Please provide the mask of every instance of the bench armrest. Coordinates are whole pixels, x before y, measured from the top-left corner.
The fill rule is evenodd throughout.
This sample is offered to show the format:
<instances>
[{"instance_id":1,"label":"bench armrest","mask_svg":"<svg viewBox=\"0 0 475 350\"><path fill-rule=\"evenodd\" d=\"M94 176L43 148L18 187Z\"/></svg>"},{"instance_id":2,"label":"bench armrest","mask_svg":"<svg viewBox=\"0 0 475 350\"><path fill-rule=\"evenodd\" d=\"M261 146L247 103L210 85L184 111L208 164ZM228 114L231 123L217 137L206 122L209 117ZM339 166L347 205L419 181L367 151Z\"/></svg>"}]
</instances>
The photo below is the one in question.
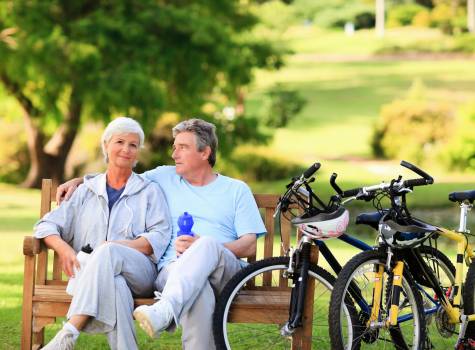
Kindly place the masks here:
<instances>
[{"instance_id":1,"label":"bench armrest","mask_svg":"<svg viewBox=\"0 0 475 350\"><path fill-rule=\"evenodd\" d=\"M32 236L26 236L24 237L23 246L23 254L26 256L31 256L39 254L41 251L41 240L36 238Z\"/></svg>"}]
</instances>

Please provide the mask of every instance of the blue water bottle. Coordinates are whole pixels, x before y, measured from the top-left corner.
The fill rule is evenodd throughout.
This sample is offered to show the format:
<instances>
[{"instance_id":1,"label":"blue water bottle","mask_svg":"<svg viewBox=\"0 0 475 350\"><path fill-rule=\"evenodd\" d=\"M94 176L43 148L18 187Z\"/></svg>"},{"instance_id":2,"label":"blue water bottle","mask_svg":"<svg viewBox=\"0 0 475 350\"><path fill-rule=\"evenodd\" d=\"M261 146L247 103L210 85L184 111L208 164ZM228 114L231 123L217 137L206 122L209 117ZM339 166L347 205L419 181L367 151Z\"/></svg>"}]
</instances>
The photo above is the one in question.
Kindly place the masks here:
<instances>
[{"instance_id":1,"label":"blue water bottle","mask_svg":"<svg viewBox=\"0 0 475 350\"><path fill-rule=\"evenodd\" d=\"M187 212L183 212L185 213L179 217L178 220L179 232L178 230L177 236L185 235L194 236L193 232L191 230L194 223L193 221L193 217L189 214Z\"/></svg>"}]
</instances>

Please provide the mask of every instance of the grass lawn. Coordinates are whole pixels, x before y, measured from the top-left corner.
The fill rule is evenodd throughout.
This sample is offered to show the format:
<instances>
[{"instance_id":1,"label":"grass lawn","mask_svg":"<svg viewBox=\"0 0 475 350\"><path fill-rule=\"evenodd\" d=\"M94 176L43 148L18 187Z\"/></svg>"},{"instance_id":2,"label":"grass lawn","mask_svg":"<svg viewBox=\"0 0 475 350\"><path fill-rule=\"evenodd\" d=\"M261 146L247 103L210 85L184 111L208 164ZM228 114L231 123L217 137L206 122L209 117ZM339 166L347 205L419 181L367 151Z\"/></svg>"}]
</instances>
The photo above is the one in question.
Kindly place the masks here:
<instances>
[{"instance_id":1,"label":"grass lawn","mask_svg":"<svg viewBox=\"0 0 475 350\"><path fill-rule=\"evenodd\" d=\"M27 190L0 184L0 228L0 234L2 238L0 249L0 341L4 349L18 349L20 344L21 314L23 267L22 242L23 236L31 234L31 229L38 216L39 210L39 192L35 190ZM139 341L141 349L180 349L180 334L166 334L158 341L152 341L139 329ZM107 343L104 336L81 335L76 349L108 349ZM339 261L344 263L359 251L337 240L328 241L329 246L336 255ZM441 210L438 215L436 210L430 210L423 213L433 215L436 220L446 221L447 216L452 223L456 219L457 211ZM364 229L351 226L349 230L370 244L375 240L375 233ZM46 338L51 339L61 326L60 321L53 326L47 327ZM274 252L279 250L279 241L276 236ZM321 259L320 265L328 269L328 265Z\"/></svg>"},{"instance_id":2,"label":"grass lawn","mask_svg":"<svg viewBox=\"0 0 475 350\"><path fill-rule=\"evenodd\" d=\"M275 131L275 136L270 145L252 149L259 152L307 165L315 161L321 161L329 174L334 171L338 172L342 180L359 182L363 179L374 180L390 180L385 175L394 176L397 171L397 163L371 161L370 141L373 127L378 119L381 106L396 99L404 97L415 79L421 79L426 88L425 94L428 99L448 103L456 111L460 105L475 100L475 61L471 59L411 60L394 57L390 59L372 55L383 45L415 42L423 40L436 40L443 37L438 31L423 29L388 29L385 38L377 39L373 31L357 31L353 37L346 37L343 32L321 30L311 27L296 26L288 29L284 36L296 53L288 57L286 66L277 72L259 71L247 97L247 108L250 114L264 113L265 104L261 102L268 89L278 83L298 91L307 101L305 107L286 127ZM474 182L475 174L458 174L456 179L436 162L424 165L435 177L437 182L450 182L455 181Z\"/></svg>"}]
</instances>

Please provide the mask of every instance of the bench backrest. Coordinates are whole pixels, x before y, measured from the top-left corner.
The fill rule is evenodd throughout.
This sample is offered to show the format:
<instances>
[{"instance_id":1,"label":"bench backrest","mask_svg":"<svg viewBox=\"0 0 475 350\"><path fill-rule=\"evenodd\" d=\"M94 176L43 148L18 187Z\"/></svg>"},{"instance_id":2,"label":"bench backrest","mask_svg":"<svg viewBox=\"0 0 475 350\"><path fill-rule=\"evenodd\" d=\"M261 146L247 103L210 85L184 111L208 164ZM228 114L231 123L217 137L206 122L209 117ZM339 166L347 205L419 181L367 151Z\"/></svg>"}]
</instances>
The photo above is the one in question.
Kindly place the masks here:
<instances>
[{"instance_id":1,"label":"bench backrest","mask_svg":"<svg viewBox=\"0 0 475 350\"><path fill-rule=\"evenodd\" d=\"M286 218L282 217L282 235L283 247L279 244L274 245L274 241L280 242L279 236L276 238L274 234L274 221L273 214L279 198L279 195L265 194L254 194L257 205L262 213L267 232L263 239L259 239L256 254L248 258L249 263L257 260L256 259L268 258L274 256L282 256L289 246L292 228L289 222ZM58 255L54 253L53 258L52 275L48 277L48 250L44 244L41 244L41 252L38 254L36 280L36 284L67 284L63 279L60 261ZM55 201L56 188L51 179L43 179L42 183L41 202L40 217L42 217L51 210L53 201Z\"/></svg>"}]
</instances>

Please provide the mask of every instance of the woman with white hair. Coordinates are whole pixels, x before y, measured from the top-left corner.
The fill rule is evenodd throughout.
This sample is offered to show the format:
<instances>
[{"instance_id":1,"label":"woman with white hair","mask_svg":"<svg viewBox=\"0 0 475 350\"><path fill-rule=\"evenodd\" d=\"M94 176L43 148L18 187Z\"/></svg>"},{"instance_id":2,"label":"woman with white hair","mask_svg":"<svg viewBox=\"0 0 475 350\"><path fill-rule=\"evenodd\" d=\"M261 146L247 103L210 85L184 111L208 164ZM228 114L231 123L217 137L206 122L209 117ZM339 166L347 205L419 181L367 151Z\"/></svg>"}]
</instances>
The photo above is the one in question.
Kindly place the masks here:
<instances>
[{"instance_id":1,"label":"woman with white hair","mask_svg":"<svg viewBox=\"0 0 475 350\"><path fill-rule=\"evenodd\" d=\"M168 208L162 192L159 187L132 171L144 141L144 132L134 119L122 117L114 120L107 126L102 136L101 144L107 165L106 173L86 176L82 185L74 192L73 196L43 218L35 226L35 237L40 238L59 255L63 271L71 278L76 275L72 301L67 315L68 321L44 349L72 349L81 330L92 333L106 333L111 349L138 349L132 313L134 309L133 297L148 297L152 295L157 274L156 262L161 258L170 241L171 231ZM88 244L93 250L83 267L80 263L77 254Z\"/></svg>"}]
</instances>

